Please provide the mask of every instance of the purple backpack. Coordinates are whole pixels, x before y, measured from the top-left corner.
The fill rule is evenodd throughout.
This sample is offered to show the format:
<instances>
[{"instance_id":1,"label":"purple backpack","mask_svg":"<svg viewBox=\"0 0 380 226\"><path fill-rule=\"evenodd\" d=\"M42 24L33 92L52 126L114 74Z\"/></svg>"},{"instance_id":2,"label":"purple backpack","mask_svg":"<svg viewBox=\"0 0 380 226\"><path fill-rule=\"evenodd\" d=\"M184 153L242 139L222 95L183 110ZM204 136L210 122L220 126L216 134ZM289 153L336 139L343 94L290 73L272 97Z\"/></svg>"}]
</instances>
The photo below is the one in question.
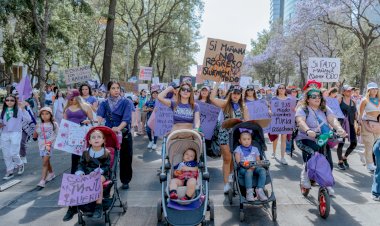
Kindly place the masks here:
<instances>
[{"instance_id":1,"label":"purple backpack","mask_svg":"<svg viewBox=\"0 0 380 226\"><path fill-rule=\"evenodd\" d=\"M307 171L309 179L312 180L316 181L321 187L324 187L333 186L335 183L329 163L325 157L325 156L317 152L308 160L307 165Z\"/></svg>"}]
</instances>

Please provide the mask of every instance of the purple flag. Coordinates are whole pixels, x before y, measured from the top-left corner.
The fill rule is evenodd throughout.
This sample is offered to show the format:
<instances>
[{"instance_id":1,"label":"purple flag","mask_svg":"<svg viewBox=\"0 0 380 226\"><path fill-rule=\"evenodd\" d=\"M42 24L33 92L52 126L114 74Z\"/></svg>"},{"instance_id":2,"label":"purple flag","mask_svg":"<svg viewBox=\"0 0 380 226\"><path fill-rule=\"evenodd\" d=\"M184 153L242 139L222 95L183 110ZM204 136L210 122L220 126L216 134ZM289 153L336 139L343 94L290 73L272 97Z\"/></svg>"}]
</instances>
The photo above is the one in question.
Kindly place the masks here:
<instances>
[{"instance_id":1,"label":"purple flag","mask_svg":"<svg viewBox=\"0 0 380 226\"><path fill-rule=\"evenodd\" d=\"M27 75L24 77L23 77L16 87L16 89L18 92L19 96L19 100L22 101L23 101L31 97L32 92L32 88L29 76Z\"/></svg>"}]
</instances>

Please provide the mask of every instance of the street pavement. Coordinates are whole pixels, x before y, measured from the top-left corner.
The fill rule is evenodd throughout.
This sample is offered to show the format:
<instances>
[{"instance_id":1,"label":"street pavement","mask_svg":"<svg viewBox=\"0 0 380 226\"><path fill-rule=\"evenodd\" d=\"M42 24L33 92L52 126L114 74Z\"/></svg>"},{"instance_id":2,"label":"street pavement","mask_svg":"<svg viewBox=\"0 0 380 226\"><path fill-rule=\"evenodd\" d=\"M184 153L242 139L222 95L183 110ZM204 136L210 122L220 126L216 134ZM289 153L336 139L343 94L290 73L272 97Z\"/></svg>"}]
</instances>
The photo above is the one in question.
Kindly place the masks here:
<instances>
[{"instance_id":1,"label":"street pavement","mask_svg":"<svg viewBox=\"0 0 380 226\"><path fill-rule=\"evenodd\" d=\"M380 219L378 213L380 203L371 199L370 189L372 182L372 176L360 162L358 153L354 152L349 159L351 169L343 171L334 168L334 175L336 182L335 188L336 196L332 198L330 216L325 220L319 217L317 205L317 187L312 189L308 199L302 196L299 189L299 178L302 161L299 150L296 150L292 159L286 155L289 165L285 166L280 164L278 159L270 159L271 163L270 169L274 183L274 189L277 200L277 222L271 222L270 210L258 206L245 208L245 214L246 218L244 222L239 222L239 201L237 195L233 200L233 205L229 204L227 197L223 195L223 188L221 167L222 163L221 159L209 159L208 164L210 175L210 195L215 205L215 220L210 225L226 226L233 225L279 225L283 226L332 225L357 226L355 225L376 226L380 225ZM63 173L69 172L71 161L70 154L60 151L54 151L52 159L52 164L57 177L46 185L43 190L35 188L40 179L41 163L36 143L32 142L28 146L28 161L23 175L13 178L22 180L22 182L0 193L0 225L34 225L39 226L78 225L76 215L70 222L63 222L62 218L68 208L57 206L60 185ZM129 190L120 190L122 199L128 206L127 212L123 215L120 209L115 208L111 214L112 225L122 226L127 225L137 226L162 225L157 223L156 212L156 205L161 193L159 180L157 176L157 170L161 164L160 150L154 151L145 149L148 142L146 137L139 136L134 138L133 178ZM86 218L87 225L104 225L104 218L100 221ZM272 145L266 139L268 147L267 157L271 155ZM1 156L0 165L0 172L5 173L5 167ZM335 149L332 154L336 164L337 161ZM361 145L356 150L364 150Z\"/></svg>"}]
</instances>

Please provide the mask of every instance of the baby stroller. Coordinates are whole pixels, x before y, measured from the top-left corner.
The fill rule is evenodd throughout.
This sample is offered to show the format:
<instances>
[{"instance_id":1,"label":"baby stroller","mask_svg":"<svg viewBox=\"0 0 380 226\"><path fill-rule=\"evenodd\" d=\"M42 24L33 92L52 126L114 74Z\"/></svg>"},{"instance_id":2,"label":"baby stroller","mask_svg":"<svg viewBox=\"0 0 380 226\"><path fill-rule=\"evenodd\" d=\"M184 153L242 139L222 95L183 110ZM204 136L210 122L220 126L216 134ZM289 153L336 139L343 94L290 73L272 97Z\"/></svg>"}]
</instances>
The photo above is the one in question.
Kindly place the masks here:
<instances>
[{"instance_id":1,"label":"baby stroller","mask_svg":"<svg viewBox=\"0 0 380 226\"><path fill-rule=\"evenodd\" d=\"M203 136L193 130L183 129L175 131L164 137L162 148L162 162L160 180L162 190L161 195L161 199L158 200L157 207L157 218L159 222L164 220L167 225L197 225L201 223L204 225L208 222L205 220L206 211L210 211L210 220L214 220L214 209L212 201L209 198L209 176L206 159L205 148L205 141ZM196 150L198 166L198 175L196 189L195 193L192 199L183 201L179 199L177 200L173 200L169 198L169 187L171 179L173 178L174 166L182 161L183 153L189 148ZM179 186L177 190L179 198L185 197L186 187L184 186Z\"/></svg>"},{"instance_id":2,"label":"baby stroller","mask_svg":"<svg viewBox=\"0 0 380 226\"><path fill-rule=\"evenodd\" d=\"M89 144L90 134L95 130L99 130L105 135L106 139L105 141L106 147L111 153L111 167L112 165L111 174L111 178L102 184L103 188L103 199L102 204L103 208L103 212L105 216L105 223L111 226L110 215L110 211L115 207L121 207L124 214L126 211L126 206L122 202L119 193L117 183L117 175L116 175L119 158L119 154L120 146L116 135L114 131L107 127L103 126L97 126L90 129L86 135L86 144L89 148ZM95 202L84 205L78 206L78 225L85 225L84 217L91 217L95 207ZM119 205L115 205L118 200ZM111 194L111 189L113 191Z\"/></svg>"},{"instance_id":3,"label":"baby stroller","mask_svg":"<svg viewBox=\"0 0 380 226\"><path fill-rule=\"evenodd\" d=\"M273 185L269 170L270 163L267 159L265 153L266 149L267 149L262 128L266 127L271 120L252 120L254 121L242 122L237 124L233 126L230 136L230 144L232 155L233 162L234 166L234 181L228 193L228 198L231 205L233 197L237 194L239 195L240 205L240 221L244 221L245 216L244 211L244 204L255 205L264 205L265 207L269 207L268 203L272 202L271 210L272 216L273 221L276 221L277 215L276 198L274 192ZM257 200L253 201L247 201L245 197L246 197L246 190L244 182L244 177L239 175L239 165L240 164L236 163L235 156L233 152L239 144L240 132L240 128L252 130L252 145L258 148L260 155L261 162L259 165L265 169L266 173L266 180L265 185L270 184L270 194L269 196L268 186L264 187L264 192L268 198L268 200L264 201ZM258 181L254 179L253 184L254 188Z\"/></svg>"}]
</instances>

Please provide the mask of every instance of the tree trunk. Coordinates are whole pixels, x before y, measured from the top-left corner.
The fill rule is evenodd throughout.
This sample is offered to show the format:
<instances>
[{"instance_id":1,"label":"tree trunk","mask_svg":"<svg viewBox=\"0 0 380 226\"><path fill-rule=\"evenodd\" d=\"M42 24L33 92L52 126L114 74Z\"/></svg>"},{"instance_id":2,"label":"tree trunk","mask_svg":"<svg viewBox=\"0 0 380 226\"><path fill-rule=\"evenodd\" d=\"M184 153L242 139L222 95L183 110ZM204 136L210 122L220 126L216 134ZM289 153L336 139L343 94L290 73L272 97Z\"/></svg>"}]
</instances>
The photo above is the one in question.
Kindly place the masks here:
<instances>
[{"instance_id":1,"label":"tree trunk","mask_svg":"<svg viewBox=\"0 0 380 226\"><path fill-rule=\"evenodd\" d=\"M136 76L138 77L139 73L138 75L139 70L138 65L139 67L139 54L143 48L145 46L143 45L137 45L137 47L134 53L133 62L132 74L130 75L135 76Z\"/></svg>"},{"instance_id":2,"label":"tree trunk","mask_svg":"<svg viewBox=\"0 0 380 226\"><path fill-rule=\"evenodd\" d=\"M103 61L103 65L102 82L103 84L107 84L110 80L111 76L111 65L113 48L114 40L113 34L114 30L114 26L116 7L116 0L110 0L109 9L108 14L106 31L105 44L104 56Z\"/></svg>"},{"instance_id":3,"label":"tree trunk","mask_svg":"<svg viewBox=\"0 0 380 226\"><path fill-rule=\"evenodd\" d=\"M303 69L302 64L302 54L298 54L299 61L300 73L301 79L299 85L299 87L303 87L306 83Z\"/></svg>"},{"instance_id":4,"label":"tree trunk","mask_svg":"<svg viewBox=\"0 0 380 226\"><path fill-rule=\"evenodd\" d=\"M368 46L366 43L364 47L363 45L363 54L362 67L359 88L360 88L360 92L363 94L365 84L366 80L368 64Z\"/></svg>"}]
</instances>

